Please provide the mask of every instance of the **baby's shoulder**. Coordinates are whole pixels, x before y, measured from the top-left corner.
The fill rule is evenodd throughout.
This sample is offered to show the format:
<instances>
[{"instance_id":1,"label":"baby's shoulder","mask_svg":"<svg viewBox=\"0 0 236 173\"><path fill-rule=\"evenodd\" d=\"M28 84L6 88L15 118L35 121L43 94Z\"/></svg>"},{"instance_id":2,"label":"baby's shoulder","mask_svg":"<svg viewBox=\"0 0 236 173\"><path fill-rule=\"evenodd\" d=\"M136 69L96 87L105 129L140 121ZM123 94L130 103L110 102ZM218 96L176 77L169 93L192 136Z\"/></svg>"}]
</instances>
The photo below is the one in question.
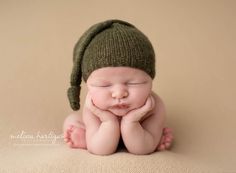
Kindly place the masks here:
<instances>
[{"instance_id":1,"label":"baby's shoulder","mask_svg":"<svg viewBox=\"0 0 236 173\"><path fill-rule=\"evenodd\" d=\"M153 93L151 93L155 100L155 103L156 107L160 107L158 108L163 107L164 109L165 106L163 101L160 96L153 91L151 92Z\"/></svg>"},{"instance_id":2,"label":"baby's shoulder","mask_svg":"<svg viewBox=\"0 0 236 173\"><path fill-rule=\"evenodd\" d=\"M160 96L153 91L152 91L151 95L154 97L155 101L162 102L163 102Z\"/></svg>"}]
</instances>

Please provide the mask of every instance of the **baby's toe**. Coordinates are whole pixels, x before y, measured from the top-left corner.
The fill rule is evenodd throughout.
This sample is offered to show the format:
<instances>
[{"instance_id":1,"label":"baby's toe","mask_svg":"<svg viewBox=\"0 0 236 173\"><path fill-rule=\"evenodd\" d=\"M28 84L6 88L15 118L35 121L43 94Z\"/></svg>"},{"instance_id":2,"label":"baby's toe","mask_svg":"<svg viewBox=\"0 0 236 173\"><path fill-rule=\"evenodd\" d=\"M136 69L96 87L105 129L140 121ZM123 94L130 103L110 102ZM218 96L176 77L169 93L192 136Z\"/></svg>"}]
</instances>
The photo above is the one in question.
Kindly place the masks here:
<instances>
[{"instance_id":1,"label":"baby's toe","mask_svg":"<svg viewBox=\"0 0 236 173\"><path fill-rule=\"evenodd\" d=\"M171 137L166 137L165 140L165 142L170 142L174 139Z\"/></svg>"},{"instance_id":2,"label":"baby's toe","mask_svg":"<svg viewBox=\"0 0 236 173\"><path fill-rule=\"evenodd\" d=\"M64 142L68 142L69 140L69 139L64 137Z\"/></svg>"},{"instance_id":3,"label":"baby's toe","mask_svg":"<svg viewBox=\"0 0 236 173\"><path fill-rule=\"evenodd\" d=\"M67 130L64 134L64 138L69 138L70 136L70 134Z\"/></svg>"},{"instance_id":4,"label":"baby's toe","mask_svg":"<svg viewBox=\"0 0 236 173\"><path fill-rule=\"evenodd\" d=\"M163 144L161 144L158 148L159 151L161 151L165 150L165 145Z\"/></svg>"},{"instance_id":5,"label":"baby's toe","mask_svg":"<svg viewBox=\"0 0 236 173\"><path fill-rule=\"evenodd\" d=\"M172 129L167 127L166 126L163 130L163 132L165 135L170 134L172 134Z\"/></svg>"},{"instance_id":6,"label":"baby's toe","mask_svg":"<svg viewBox=\"0 0 236 173\"><path fill-rule=\"evenodd\" d=\"M69 147L73 148L73 144L74 145L72 141L68 141L67 144Z\"/></svg>"},{"instance_id":7,"label":"baby's toe","mask_svg":"<svg viewBox=\"0 0 236 173\"><path fill-rule=\"evenodd\" d=\"M68 132L72 132L74 128L74 126L72 125L70 125L67 130Z\"/></svg>"},{"instance_id":8,"label":"baby's toe","mask_svg":"<svg viewBox=\"0 0 236 173\"><path fill-rule=\"evenodd\" d=\"M171 144L172 143L167 142L166 144L165 142L165 147L166 149L170 148Z\"/></svg>"}]
</instances>

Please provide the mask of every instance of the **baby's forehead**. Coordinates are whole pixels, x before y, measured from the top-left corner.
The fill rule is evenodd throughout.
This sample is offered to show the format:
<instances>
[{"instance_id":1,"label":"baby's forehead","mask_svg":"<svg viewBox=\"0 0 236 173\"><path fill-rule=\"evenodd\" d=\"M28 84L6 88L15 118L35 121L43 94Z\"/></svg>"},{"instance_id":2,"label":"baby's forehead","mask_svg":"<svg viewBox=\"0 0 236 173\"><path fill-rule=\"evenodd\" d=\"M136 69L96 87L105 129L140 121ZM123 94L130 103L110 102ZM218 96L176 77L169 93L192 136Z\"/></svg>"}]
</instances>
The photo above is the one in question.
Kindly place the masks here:
<instances>
[{"instance_id":1,"label":"baby's forehead","mask_svg":"<svg viewBox=\"0 0 236 173\"><path fill-rule=\"evenodd\" d=\"M89 78L100 80L105 80L103 81L110 79L115 79L113 78L120 79L125 79L129 80L134 79L141 79L150 78L150 76L145 72L139 69L134 68L130 67L102 67L104 68L100 68L92 72Z\"/></svg>"},{"instance_id":2,"label":"baby's forehead","mask_svg":"<svg viewBox=\"0 0 236 173\"><path fill-rule=\"evenodd\" d=\"M135 74L138 75L148 75L147 73L139 69L130 67L125 67L121 66L123 67L106 67L100 68L96 70L93 71L92 74L101 75L105 74L120 75L120 74L131 75Z\"/></svg>"}]
</instances>

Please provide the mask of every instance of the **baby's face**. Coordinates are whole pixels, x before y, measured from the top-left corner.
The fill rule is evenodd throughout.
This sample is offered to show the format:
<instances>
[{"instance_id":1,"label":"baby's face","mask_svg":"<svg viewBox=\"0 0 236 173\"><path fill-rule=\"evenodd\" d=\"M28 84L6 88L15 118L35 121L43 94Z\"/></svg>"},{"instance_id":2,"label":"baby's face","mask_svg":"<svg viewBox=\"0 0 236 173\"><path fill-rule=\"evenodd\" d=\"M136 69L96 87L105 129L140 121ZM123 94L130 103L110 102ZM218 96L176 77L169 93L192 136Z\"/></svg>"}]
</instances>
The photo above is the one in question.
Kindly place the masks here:
<instances>
[{"instance_id":1,"label":"baby's face","mask_svg":"<svg viewBox=\"0 0 236 173\"><path fill-rule=\"evenodd\" d=\"M90 93L94 104L99 108L103 110L109 110L114 114L118 116L122 116L126 115L129 111L140 107L144 105L148 96L150 95L152 86L152 80L150 76L141 70L128 67L105 67L94 71L89 77L87 81L88 92Z\"/></svg>"}]
</instances>

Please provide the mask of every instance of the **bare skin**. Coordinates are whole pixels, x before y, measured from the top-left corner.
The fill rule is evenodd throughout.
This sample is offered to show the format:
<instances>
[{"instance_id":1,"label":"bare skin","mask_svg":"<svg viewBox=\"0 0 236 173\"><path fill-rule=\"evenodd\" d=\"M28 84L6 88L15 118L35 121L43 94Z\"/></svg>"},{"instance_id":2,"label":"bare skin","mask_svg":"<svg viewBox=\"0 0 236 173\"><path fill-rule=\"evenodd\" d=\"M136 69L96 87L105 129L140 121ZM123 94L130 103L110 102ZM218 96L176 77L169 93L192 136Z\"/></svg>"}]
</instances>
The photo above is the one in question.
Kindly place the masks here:
<instances>
[{"instance_id":1,"label":"bare skin","mask_svg":"<svg viewBox=\"0 0 236 173\"><path fill-rule=\"evenodd\" d=\"M114 153L116 150L121 136L129 153L138 154L148 154L157 151L169 149L171 145L173 138L172 132L170 128L164 128L165 120L165 109L162 100L155 93L151 91L151 85L152 81L148 75L140 70L123 67L113 68L104 68L94 71L90 76L87 82L88 87L88 91L82 117L74 113L67 117L64 123L64 137L65 141L70 147L87 149L89 152L100 155L106 155ZM104 81L102 75L106 77Z\"/></svg>"}]
</instances>

